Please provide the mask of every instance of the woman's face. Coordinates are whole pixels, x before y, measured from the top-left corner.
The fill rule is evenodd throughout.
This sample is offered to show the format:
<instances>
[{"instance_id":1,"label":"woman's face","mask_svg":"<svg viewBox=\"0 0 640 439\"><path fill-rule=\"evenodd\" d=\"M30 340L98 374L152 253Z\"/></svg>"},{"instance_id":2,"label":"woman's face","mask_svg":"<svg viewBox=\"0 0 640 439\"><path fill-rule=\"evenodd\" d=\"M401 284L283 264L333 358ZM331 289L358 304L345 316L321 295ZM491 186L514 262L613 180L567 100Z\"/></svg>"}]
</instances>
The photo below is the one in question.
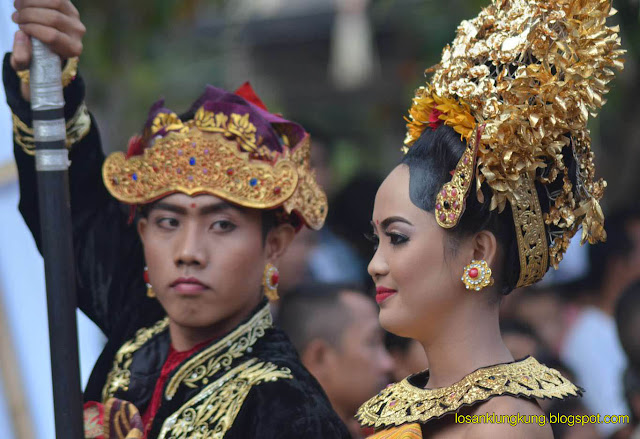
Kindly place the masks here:
<instances>
[{"instance_id":1,"label":"woman's face","mask_svg":"<svg viewBox=\"0 0 640 439\"><path fill-rule=\"evenodd\" d=\"M279 253L281 249L275 248L271 231L265 243L263 237L261 211L237 207L215 196L203 195L192 197L182 194L174 194L160 200L151 208L148 217L140 220L138 228L143 244L150 282L156 295L172 322L183 327L204 329L209 327L221 332L229 330L241 322L260 301L263 271L266 263ZM283 243L275 242L276 247Z\"/></svg>"},{"instance_id":2,"label":"woman's face","mask_svg":"<svg viewBox=\"0 0 640 439\"><path fill-rule=\"evenodd\" d=\"M463 252L453 252L448 249L445 233L435 220L434 215L419 208L411 202L409 194L410 169L405 165L399 165L389 175L378 190L375 201L372 224L378 243L376 251L368 267L368 271L376 285L376 299L380 306L380 322L384 328L395 334L424 341L449 317L464 290L460 277L464 266L470 261L463 261Z\"/></svg>"}]
</instances>

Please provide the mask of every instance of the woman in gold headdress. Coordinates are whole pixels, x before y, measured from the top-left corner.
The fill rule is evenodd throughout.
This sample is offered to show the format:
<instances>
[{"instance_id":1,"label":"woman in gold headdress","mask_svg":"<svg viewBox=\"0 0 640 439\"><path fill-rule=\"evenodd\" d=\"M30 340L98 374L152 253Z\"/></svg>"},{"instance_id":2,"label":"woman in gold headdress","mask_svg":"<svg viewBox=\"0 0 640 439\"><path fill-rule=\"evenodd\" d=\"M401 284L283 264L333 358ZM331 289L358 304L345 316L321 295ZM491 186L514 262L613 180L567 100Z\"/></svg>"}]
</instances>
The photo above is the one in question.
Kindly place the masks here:
<instances>
[{"instance_id":1,"label":"woman in gold headdress","mask_svg":"<svg viewBox=\"0 0 640 439\"><path fill-rule=\"evenodd\" d=\"M495 0L474 19L462 22L452 45L444 48L441 62L433 68L431 82L418 90L410 108L404 158L381 185L375 201L372 226L377 249L368 269L376 284L381 324L390 332L421 341L429 361L430 369L390 386L361 407L357 416L363 425L377 430L375 437L551 437L550 427L535 399L578 396L582 391L555 370L548 368L531 357L515 360L502 341L497 318L501 296L541 280L551 264L556 268L575 233L582 227L582 241L593 243L606 238L599 203L605 183L595 179L587 117L601 106L614 69L622 67L617 30L604 24L612 9L608 0L578 1L553 1Z\"/></svg>"}]
</instances>

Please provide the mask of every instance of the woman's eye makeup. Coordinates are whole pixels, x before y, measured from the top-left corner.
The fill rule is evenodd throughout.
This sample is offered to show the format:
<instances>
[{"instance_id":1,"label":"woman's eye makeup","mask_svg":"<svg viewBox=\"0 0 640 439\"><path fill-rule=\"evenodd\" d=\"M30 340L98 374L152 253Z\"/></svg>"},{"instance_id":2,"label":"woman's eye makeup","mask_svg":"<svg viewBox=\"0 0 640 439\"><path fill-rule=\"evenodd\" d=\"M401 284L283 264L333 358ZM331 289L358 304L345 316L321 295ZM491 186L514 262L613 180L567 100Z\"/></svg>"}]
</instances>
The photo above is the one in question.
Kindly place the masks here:
<instances>
[{"instance_id":1,"label":"woman's eye makeup","mask_svg":"<svg viewBox=\"0 0 640 439\"><path fill-rule=\"evenodd\" d=\"M379 243L379 238L375 233L371 232L366 232L365 234L364 232L364 237L373 244L374 249L375 251L378 247Z\"/></svg>"},{"instance_id":2,"label":"woman's eye makeup","mask_svg":"<svg viewBox=\"0 0 640 439\"><path fill-rule=\"evenodd\" d=\"M390 238L390 242L393 246L400 245L406 243L409 239L407 236L396 232L385 232L385 235L389 237Z\"/></svg>"}]
</instances>

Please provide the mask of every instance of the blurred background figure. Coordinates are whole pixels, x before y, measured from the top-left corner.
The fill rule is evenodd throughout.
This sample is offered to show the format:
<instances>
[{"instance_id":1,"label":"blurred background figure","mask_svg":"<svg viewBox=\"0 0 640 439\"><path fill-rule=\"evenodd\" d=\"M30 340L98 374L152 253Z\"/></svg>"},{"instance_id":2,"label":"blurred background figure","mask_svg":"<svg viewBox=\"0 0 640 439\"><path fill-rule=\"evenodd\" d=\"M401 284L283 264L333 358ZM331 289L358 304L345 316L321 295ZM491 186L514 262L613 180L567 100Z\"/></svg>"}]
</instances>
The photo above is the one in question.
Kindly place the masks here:
<instances>
[{"instance_id":1,"label":"blurred background figure","mask_svg":"<svg viewBox=\"0 0 640 439\"><path fill-rule=\"evenodd\" d=\"M623 376L623 385L625 400L630 410L631 420L631 439L640 439L640 277L622 293L616 305L615 314L616 325L621 344L628 358L628 364Z\"/></svg>"},{"instance_id":2,"label":"blurred background figure","mask_svg":"<svg viewBox=\"0 0 640 439\"><path fill-rule=\"evenodd\" d=\"M287 333L297 350L304 365L320 383L336 411L351 430L354 438L361 437L360 428L353 418L359 406L390 382L390 375L393 369L393 361L385 348L383 340L384 336L378 321L378 310L374 301L357 288L346 285L332 284L307 284L283 297L276 323Z\"/></svg>"},{"instance_id":3,"label":"blurred background figure","mask_svg":"<svg viewBox=\"0 0 640 439\"><path fill-rule=\"evenodd\" d=\"M567 329L560 346L560 357L575 373L577 382L588 390L584 396L584 405L594 413L614 415L629 415L629 410L625 402L622 382L627 360L618 336L613 315L616 302L624 289L640 276L640 211L636 208L628 208L611 214L606 219L607 242L589 248L589 272L577 288L566 316ZM600 434L610 435L620 428L619 424L599 424Z\"/></svg>"},{"instance_id":4,"label":"blurred background figure","mask_svg":"<svg viewBox=\"0 0 640 439\"><path fill-rule=\"evenodd\" d=\"M392 381L397 382L402 380L410 375L423 371L428 368L428 361L422 345L417 341L409 338L401 337L386 331L385 336L385 344L389 353L393 359L394 365L392 372Z\"/></svg>"},{"instance_id":5,"label":"blurred background figure","mask_svg":"<svg viewBox=\"0 0 640 439\"><path fill-rule=\"evenodd\" d=\"M551 424L554 439L598 439L602 438L598 431L597 425L593 424L575 425L571 425L560 423ZM559 401L553 401L547 411L547 415L557 415L578 416L591 415L592 413L587 410L580 399L573 398Z\"/></svg>"},{"instance_id":6,"label":"blurred background figure","mask_svg":"<svg viewBox=\"0 0 640 439\"><path fill-rule=\"evenodd\" d=\"M508 349L516 360L521 359L527 356L534 356L537 358L544 358L548 356L546 347L531 327L522 321L513 319L505 319L500 322L500 328L503 340Z\"/></svg>"}]
</instances>

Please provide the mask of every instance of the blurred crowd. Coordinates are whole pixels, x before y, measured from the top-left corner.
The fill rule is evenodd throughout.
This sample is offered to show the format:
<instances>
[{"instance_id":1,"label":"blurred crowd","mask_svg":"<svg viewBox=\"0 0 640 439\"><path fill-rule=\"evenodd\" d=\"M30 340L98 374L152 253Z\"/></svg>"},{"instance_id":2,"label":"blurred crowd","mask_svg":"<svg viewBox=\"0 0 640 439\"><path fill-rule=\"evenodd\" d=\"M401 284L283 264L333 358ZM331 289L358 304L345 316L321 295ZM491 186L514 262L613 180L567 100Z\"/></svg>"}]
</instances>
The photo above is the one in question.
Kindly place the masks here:
<instances>
[{"instance_id":1,"label":"blurred crowd","mask_svg":"<svg viewBox=\"0 0 640 439\"><path fill-rule=\"evenodd\" d=\"M543 408L548 415L600 415L600 423L568 426L566 422L551 425L556 439L591 438L640 439L640 233L640 206L633 206L622 211L606 212L607 243L591 246L574 246L579 250L567 256L557 271L551 270L546 279L534 288L518 290L503 298L501 309L501 329L505 343L516 359L534 355L540 362L556 369L585 390L583 398L559 401L543 400ZM273 307L276 321L290 336L305 365L320 382L336 411L350 427L354 438L366 436L353 419L358 406L389 384L428 367L428 361L420 343L387 333L379 326L373 286L366 269L374 248L366 239L376 192L383 178L368 174L357 174L339 190L333 189L329 161L331 151L328 142L318 141L313 146L313 164L329 195L331 207L327 224L320 232L302 231L303 236L295 241L281 263L281 301ZM605 415L627 415L629 422L604 423Z\"/></svg>"}]
</instances>

